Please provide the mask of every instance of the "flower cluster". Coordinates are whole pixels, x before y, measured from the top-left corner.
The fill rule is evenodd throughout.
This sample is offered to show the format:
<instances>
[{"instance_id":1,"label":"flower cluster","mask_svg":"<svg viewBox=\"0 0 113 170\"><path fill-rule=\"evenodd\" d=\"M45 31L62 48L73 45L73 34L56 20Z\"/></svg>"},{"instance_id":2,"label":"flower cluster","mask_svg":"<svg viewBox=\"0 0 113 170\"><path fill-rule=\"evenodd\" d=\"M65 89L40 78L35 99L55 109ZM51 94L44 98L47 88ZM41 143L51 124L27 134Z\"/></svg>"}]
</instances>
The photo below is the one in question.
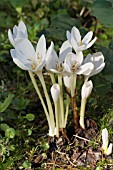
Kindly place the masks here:
<instances>
[{"instance_id":1,"label":"flower cluster","mask_svg":"<svg viewBox=\"0 0 113 170\"><path fill-rule=\"evenodd\" d=\"M57 54L54 48L54 43L52 42L47 50L46 44L46 40L44 35L41 36L36 46L36 51L28 38L28 35L26 27L22 20L19 25L13 27L13 34L9 28L8 35L9 39L14 48L15 49L11 49L11 55L15 64L22 69L28 71L31 78L33 84L40 99L45 113L47 118L49 129L49 136L59 136L59 130L66 127L67 118L70 104L70 98L75 99L77 76L82 75L84 78L84 83L81 90L81 102L80 117L75 124L80 124L81 128L85 128L84 121L85 107L87 100L88 96L90 95L93 88L93 84L91 80L89 80L90 77L98 73L103 69L105 65L104 61L104 57L102 53L98 52L94 54L88 54L85 58L83 55L83 51L91 47L95 42L97 38L96 37L92 40L93 35L92 31L88 32L82 40L79 30L75 27L72 28L71 32L67 31L67 39L62 45L59 51L59 54ZM44 67L50 76L52 82L52 86L50 90L54 105L54 108L53 106L45 84L44 77L42 71ZM42 96L35 79L34 74L37 75L42 85L46 100L46 105ZM64 95L64 91L63 84L65 85L67 94ZM64 97L66 98L66 105L64 105ZM57 74L57 78L53 75ZM73 103L71 107L74 107Z\"/></svg>"}]
</instances>

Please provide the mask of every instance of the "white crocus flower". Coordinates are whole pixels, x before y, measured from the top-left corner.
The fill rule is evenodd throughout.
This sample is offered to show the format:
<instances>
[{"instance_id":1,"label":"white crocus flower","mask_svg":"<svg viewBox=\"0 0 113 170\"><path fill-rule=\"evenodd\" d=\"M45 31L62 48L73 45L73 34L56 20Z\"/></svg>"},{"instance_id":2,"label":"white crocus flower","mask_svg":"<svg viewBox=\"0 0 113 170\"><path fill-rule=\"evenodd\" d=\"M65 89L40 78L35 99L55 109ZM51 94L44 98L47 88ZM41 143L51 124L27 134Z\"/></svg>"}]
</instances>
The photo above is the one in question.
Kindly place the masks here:
<instances>
[{"instance_id":1,"label":"white crocus flower","mask_svg":"<svg viewBox=\"0 0 113 170\"><path fill-rule=\"evenodd\" d=\"M91 93L93 88L93 84L91 80L89 81L84 83L84 85L82 87L81 94L83 100L85 98L86 100Z\"/></svg>"},{"instance_id":2,"label":"white crocus flower","mask_svg":"<svg viewBox=\"0 0 113 170\"><path fill-rule=\"evenodd\" d=\"M63 76L64 83L65 87L68 87L66 88L71 89L71 87L73 83L73 78L70 73L70 75L68 75L67 74Z\"/></svg>"},{"instance_id":3,"label":"white crocus flower","mask_svg":"<svg viewBox=\"0 0 113 170\"><path fill-rule=\"evenodd\" d=\"M60 88L59 84L54 84L51 88L51 94L54 102L57 102L60 95Z\"/></svg>"},{"instance_id":4,"label":"white crocus flower","mask_svg":"<svg viewBox=\"0 0 113 170\"><path fill-rule=\"evenodd\" d=\"M74 53L70 53L66 56L65 61L63 65L66 72L70 73L74 73L79 75L81 74L85 75L89 75L93 69L93 67L94 67L92 63L90 62L83 64L82 65L83 61L83 56L82 52L79 52L79 53L75 55Z\"/></svg>"},{"instance_id":5,"label":"white crocus flower","mask_svg":"<svg viewBox=\"0 0 113 170\"><path fill-rule=\"evenodd\" d=\"M81 92L81 99L82 97L81 101L80 116L80 122L79 120L80 124L80 125L84 130L85 128L84 122L85 110L87 99L91 93L93 88L93 84L91 80L89 81L87 83L87 81L83 84Z\"/></svg>"},{"instance_id":6,"label":"white crocus flower","mask_svg":"<svg viewBox=\"0 0 113 170\"><path fill-rule=\"evenodd\" d=\"M70 53L66 56L65 61L63 65L64 66L64 70L69 74L71 75L68 76L67 74L65 78L65 74L64 76L64 81L68 81L67 82L63 82L71 87L68 88L71 90L71 96L72 98L75 94L76 82L76 77L77 73L79 75L83 74L84 75L89 75L91 72L94 66L93 65L91 62L86 63L82 65L83 61L83 54L84 53L80 52L79 53L75 55L74 53Z\"/></svg>"},{"instance_id":7,"label":"white crocus flower","mask_svg":"<svg viewBox=\"0 0 113 170\"><path fill-rule=\"evenodd\" d=\"M13 34L12 32L9 28L8 32L8 36L10 41L13 46L15 46L15 44L16 40L25 38L28 39L28 35L26 26L23 21L20 21L17 27L16 24L13 28Z\"/></svg>"},{"instance_id":8,"label":"white crocus flower","mask_svg":"<svg viewBox=\"0 0 113 170\"><path fill-rule=\"evenodd\" d=\"M67 38L77 54L80 50L81 51L85 50L91 47L95 42L97 38L95 37L91 42L91 40L93 36L93 32L92 31L88 32L82 40L81 41L81 36L79 30L75 27L73 27L71 31L71 34L68 30L67 33Z\"/></svg>"},{"instance_id":9,"label":"white crocus flower","mask_svg":"<svg viewBox=\"0 0 113 170\"><path fill-rule=\"evenodd\" d=\"M102 140L103 144L102 145L102 149L104 150L104 154L109 155L112 153L112 144L111 142L108 148L108 131L105 127L102 131Z\"/></svg>"},{"instance_id":10,"label":"white crocus flower","mask_svg":"<svg viewBox=\"0 0 113 170\"><path fill-rule=\"evenodd\" d=\"M60 118L59 115L59 110L60 106L58 100L60 96L60 88L59 84L54 84L51 88L51 94L54 102L55 108L55 117L56 123L55 134L58 138L59 136L59 121L60 123L59 118Z\"/></svg>"},{"instance_id":11,"label":"white crocus flower","mask_svg":"<svg viewBox=\"0 0 113 170\"><path fill-rule=\"evenodd\" d=\"M105 66L104 59L104 57L102 53L100 52L96 52L98 53L92 54L94 55L88 54L84 60L84 64L89 63L87 62L91 62L94 66L94 67L91 72L90 74L85 76L85 79L88 80L88 78L96 74L97 74L102 71Z\"/></svg>"},{"instance_id":12,"label":"white crocus flower","mask_svg":"<svg viewBox=\"0 0 113 170\"><path fill-rule=\"evenodd\" d=\"M55 51L54 49L51 56L51 57L48 61L46 65L46 69L49 70L54 73L63 73L64 71L63 63L65 58L66 57L68 53L72 51L72 48L69 42L67 41L65 41L62 45L60 49L59 56L59 58L56 52Z\"/></svg>"},{"instance_id":13,"label":"white crocus flower","mask_svg":"<svg viewBox=\"0 0 113 170\"><path fill-rule=\"evenodd\" d=\"M15 49L11 49L11 55L15 64L19 67L24 70L33 71L31 72L36 72L40 70L42 70L42 69L45 65L47 61L51 55L51 53L53 49L53 43L51 43L50 48L49 46L47 53L46 50L46 40L44 35L42 35L39 40L37 44L36 51L35 50L33 46L29 40L27 39L21 39L20 41L16 41L15 44Z\"/></svg>"}]
</instances>

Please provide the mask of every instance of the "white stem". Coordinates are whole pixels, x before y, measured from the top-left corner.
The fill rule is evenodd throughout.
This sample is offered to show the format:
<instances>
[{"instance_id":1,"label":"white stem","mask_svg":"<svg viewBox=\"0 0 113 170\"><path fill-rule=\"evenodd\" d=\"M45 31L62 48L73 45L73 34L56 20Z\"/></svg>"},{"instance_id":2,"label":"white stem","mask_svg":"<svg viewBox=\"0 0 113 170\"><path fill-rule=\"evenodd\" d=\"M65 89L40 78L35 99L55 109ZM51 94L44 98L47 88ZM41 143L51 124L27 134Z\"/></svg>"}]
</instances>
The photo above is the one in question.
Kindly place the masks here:
<instances>
[{"instance_id":1,"label":"white stem","mask_svg":"<svg viewBox=\"0 0 113 170\"><path fill-rule=\"evenodd\" d=\"M50 120L51 124L52 127L51 127L54 134L55 127L55 124L53 111L51 102L48 94L46 86L43 75L42 76L42 72L38 72L37 75L38 76L43 88L46 99L47 103L50 116Z\"/></svg>"},{"instance_id":2,"label":"white stem","mask_svg":"<svg viewBox=\"0 0 113 170\"><path fill-rule=\"evenodd\" d=\"M65 120L65 126L66 128L68 114L69 110L70 98L68 94L67 93L66 99L67 97L66 102L66 107Z\"/></svg>"},{"instance_id":3,"label":"white stem","mask_svg":"<svg viewBox=\"0 0 113 170\"><path fill-rule=\"evenodd\" d=\"M85 129L84 120L85 112L85 108L87 99L85 98L84 97L81 101L81 105L80 114L80 126L84 129Z\"/></svg>"},{"instance_id":4,"label":"white stem","mask_svg":"<svg viewBox=\"0 0 113 170\"><path fill-rule=\"evenodd\" d=\"M59 129L58 116L58 106L59 108L58 102L53 103L55 104L55 112L56 124L56 137L59 137Z\"/></svg>"},{"instance_id":5,"label":"white stem","mask_svg":"<svg viewBox=\"0 0 113 170\"><path fill-rule=\"evenodd\" d=\"M53 85L54 84L56 83L54 75L54 73L50 72L49 73L51 80Z\"/></svg>"},{"instance_id":6,"label":"white stem","mask_svg":"<svg viewBox=\"0 0 113 170\"><path fill-rule=\"evenodd\" d=\"M72 76L72 81L73 79L72 83L73 82L71 86L71 96L72 98L75 94L76 84L76 80L77 76L74 72L71 76Z\"/></svg>"},{"instance_id":7,"label":"white stem","mask_svg":"<svg viewBox=\"0 0 113 170\"><path fill-rule=\"evenodd\" d=\"M34 77L34 74L30 71L28 71L32 82L37 93L41 101L44 111L46 115L49 127L50 130L51 125L50 118L45 104L39 89L38 86Z\"/></svg>"},{"instance_id":8,"label":"white stem","mask_svg":"<svg viewBox=\"0 0 113 170\"><path fill-rule=\"evenodd\" d=\"M64 107L63 98L62 85L62 75L59 74L58 77L58 83L60 87L60 99L59 97L60 103L60 111L59 116L60 122L59 120L60 124L59 126L61 127L59 128L64 128L65 127L64 120Z\"/></svg>"}]
</instances>

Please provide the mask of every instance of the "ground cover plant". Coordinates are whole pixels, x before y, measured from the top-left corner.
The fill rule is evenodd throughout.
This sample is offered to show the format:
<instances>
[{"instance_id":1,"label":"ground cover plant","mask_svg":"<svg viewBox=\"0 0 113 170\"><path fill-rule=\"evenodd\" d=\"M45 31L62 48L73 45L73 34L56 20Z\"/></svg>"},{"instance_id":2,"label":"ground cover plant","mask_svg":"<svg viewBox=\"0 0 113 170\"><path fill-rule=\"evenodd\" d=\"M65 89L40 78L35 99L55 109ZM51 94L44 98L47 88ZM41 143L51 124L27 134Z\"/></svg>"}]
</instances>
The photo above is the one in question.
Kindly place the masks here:
<instances>
[{"instance_id":1,"label":"ground cover plant","mask_svg":"<svg viewBox=\"0 0 113 170\"><path fill-rule=\"evenodd\" d=\"M0 59L1 65L0 70L1 74L0 97L0 169L113 169L113 163L112 147L113 139L113 100L112 85L113 81L112 68L113 59L112 34L113 23L112 22L112 2L107 0L91 1L87 0L81 1L76 0L68 1L59 0L57 1L39 1L35 0L31 1L27 0L23 1L4 0L0 2L1 14L1 31L0 35L1 46ZM7 11L11 12L7 16Z\"/></svg>"}]
</instances>

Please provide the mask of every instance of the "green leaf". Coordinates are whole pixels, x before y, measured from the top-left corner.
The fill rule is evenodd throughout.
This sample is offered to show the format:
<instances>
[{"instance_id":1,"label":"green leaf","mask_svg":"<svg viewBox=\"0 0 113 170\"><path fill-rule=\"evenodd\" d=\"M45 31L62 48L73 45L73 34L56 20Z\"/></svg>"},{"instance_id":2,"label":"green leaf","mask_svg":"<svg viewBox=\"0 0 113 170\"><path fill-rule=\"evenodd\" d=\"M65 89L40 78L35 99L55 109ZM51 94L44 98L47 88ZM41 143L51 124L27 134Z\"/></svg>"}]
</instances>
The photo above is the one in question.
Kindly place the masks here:
<instances>
[{"instance_id":1,"label":"green leaf","mask_svg":"<svg viewBox=\"0 0 113 170\"><path fill-rule=\"evenodd\" d=\"M9 94L8 96L3 103L1 101L0 104L0 112L4 112L7 108L11 102L14 96L13 94Z\"/></svg>"},{"instance_id":2,"label":"green leaf","mask_svg":"<svg viewBox=\"0 0 113 170\"><path fill-rule=\"evenodd\" d=\"M46 151L47 150L49 149L49 144L46 142L42 142L41 146L42 150Z\"/></svg>"},{"instance_id":3,"label":"green leaf","mask_svg":"<svg viewBox=\"0 0 113 170\"><path fill-rule=\"evenodd\" d=\"M31 163L27 160L25 161L24 161L22 165L24 169L25 168L30 168L31 167Z\"/></svg>"},{"instance_id":4,"label":"green leaf","mask_svg":"<svg viewBox=\"0 0 113 170\"><path fill-rule=\"evenodd\" d=\"M7 130L6 128L5 135L7 138L14 138L15 134L15 129L13 128L8 128Z\"/></svg>"},{"instance_id":5,"label":"green leaf","mask_svg":"<svg viewBox=\"0 0 113 170\"><path fill-rule=\"evenodd\" d=\"M66 38L66 31L68 30L72 30L70 29L74 26L79 27L81 27L81 24L79 20L75 18L72 18L67 15L63 15L59 14L58 16L53 19L52 19L50 27L47 29L46 30L46 36L49 37L53 38L57 40L63 40L63 42Z\"/></svg>"},{"instance_id":6,"label":"green leaf","mask_svg":"<svg viewBox=\"0 0 113 170\"><path fill-rule=\"evenodd\" d=\"M20 97L22 98L17 98L14 100L13 100L12 104L13 102L14 109L19 110L27 109L26 108L29 103L29 100L24 98L25 97Z\"/></svg>"},{"instance_id":7,"label":"green leaf","mask_svg":"<svg viewBox=\"0 0 113 170\"><path fill-rule=\"evenodd\" d=\"M104 84L100 84L96 86L95 87L96 90L99 96L103 96L106 95L111 87L110 83L106 83Z\"/></svg>"},{"instance_id":8,"label":"green leaf","mask_svg":"<svg viewBox=\"0 0 113 170\"><path fill-rule=\"evenodd\" d=\"M112 83L113 83L113 75L104 75L103 77L108 81Z\"/></svg>"},{"instance_id":9,"label":"green leaf","mask_svg":"<svg viewBox=\"0 0 113 170\"><path fill-rule=\"evenodd\" d=\"M27 113L26 118L28 121L33 121L35 119L35 115L33 114L28 114Z\"/></svg>"},{"instance_id":10,"label":"green leaf","mask_svg":"<svg viewBox=\"0 0 113 170\"><path fill-rule=\"evenodd\" d=\"M19 7L23 7L27 4L28 4L30 0L10 0L11 5L15 8Z\"/></svg>"},{"instance_id":11,"label":"green leaf","mask_svg":"<svg viewBox=\"0 0 113 170\"><path fill-rule=\"evenodd\" d=\"M4 131L5 131L10 128L9 127L6 123L1 123L3 124L0 124L0 129Z\"/></svg>"},{"instance_id":12,"label":"green leaf","mask_svg":"<svg viewBox=\"0 0 113 170\"><path fill-rule=\"evenodd\" d=\"M32 130L30 129L28 129L28 135L29 137L32 133Z\"/></svg>"},{"instance_id":13,"label":"green leaf","mask_svg":"<svg viewBox=\"0 0 113 170\"><path fill-rule=\"evenodd\" d=\"M98 19L99 19L102 24L107 27L113 27L113 10L111 2L109 2L105 0L94 0L94 2L92 8L92 14Z\"/></svg>"}]
</instances>

